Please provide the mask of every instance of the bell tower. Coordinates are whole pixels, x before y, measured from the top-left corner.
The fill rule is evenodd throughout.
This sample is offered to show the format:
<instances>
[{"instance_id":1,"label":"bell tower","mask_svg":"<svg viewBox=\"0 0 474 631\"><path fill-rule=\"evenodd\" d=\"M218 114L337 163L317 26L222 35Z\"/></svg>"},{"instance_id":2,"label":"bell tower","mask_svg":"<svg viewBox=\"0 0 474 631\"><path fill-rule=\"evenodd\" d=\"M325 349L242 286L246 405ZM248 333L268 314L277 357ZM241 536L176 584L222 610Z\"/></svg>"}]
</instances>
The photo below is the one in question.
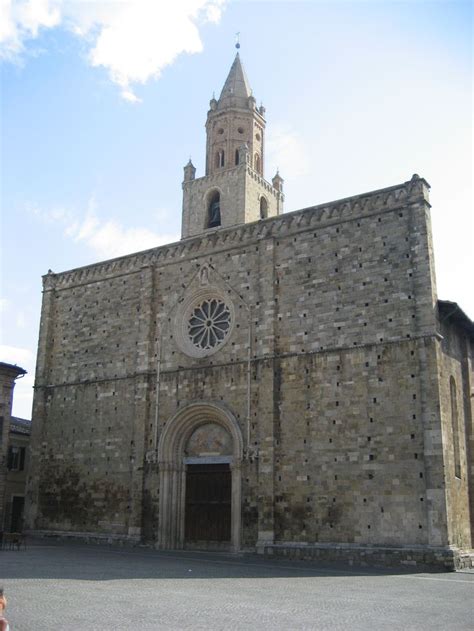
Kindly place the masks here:
<instances>
[{"instance_id":1,"label":"bell tower","mask_svg":"<svg viewBox=\"0 0 474 631\"><path fill-rule=\"evenodd\" d=\"M257 173L263 174L263 155L265 123L263 106L257 108L238 52L217 102L214 97L210 102L210 109L207 116L206 129L207 135L206 158L206 175L212 175L221 169L230 168L239 165L239 148L245 144L249 147L250 164Z\"/></svg>"},{"instance_id":2,"label":"bell tower","mask_svg":"<svg viewBox=\"0 0 474 631\"><path fill-rule=\"evenodd\" d=\"M278 174L278 185L271 184L264 179L265 110L263 106L257 107L238 51L218 99L211 98L206 124L206 171L204 177L195 179L195 169L190 160L184 168L182 232L182 238L190 237L208 230L218 229L255 221L280 214L283 208L283 180Z\"/></svg>"}]
</instances>

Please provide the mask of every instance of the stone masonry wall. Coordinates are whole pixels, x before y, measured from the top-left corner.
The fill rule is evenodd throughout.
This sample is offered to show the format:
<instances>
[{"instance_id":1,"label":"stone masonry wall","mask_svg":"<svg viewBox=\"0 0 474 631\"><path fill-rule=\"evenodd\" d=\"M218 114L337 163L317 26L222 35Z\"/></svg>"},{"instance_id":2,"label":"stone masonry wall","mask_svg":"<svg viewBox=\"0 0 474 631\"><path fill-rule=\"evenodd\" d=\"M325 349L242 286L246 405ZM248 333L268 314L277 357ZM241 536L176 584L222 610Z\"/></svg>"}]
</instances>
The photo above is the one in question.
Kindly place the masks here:
<instances>
[{"instance_id":1,"label":"stone masonry wall","mask_svg":"<svg viewBox=\"0 0 474 631\"><path fill-rule=\"evenodd\" d=\"M243 547L254 547L257 538L284 541L446 545L447 539L440 422L437 398L435 295L432 273L426 181L416 178L405 184L279 217L206 234L182 242L62 274L46 276L35 401L32 460L28 513L31 527L121 533L155 540L158 520L158 465L144 455L153 453L164 425L178 410L195 401L218 401L227 406L238 420L248 454L242 465L243 503ZM200 359L183 354L175 340L180 303L199 288L198 272L204 264L209 269L209 283L233 304L234 326L228 341L212 356Z\"/></svg>"},{"instance_id":2,"label":"stone masonry wall","mask_svg":"<svg viewBox=\"0 0 474 631\"><path fill-rule=\"evenodd\" d=\"M260 200L263 196L267 203L267 218L275 217L283 212L283 194L279 192L261 176L249 166L247 166L245 184L245 195L246 199L245 206L245 222L253 222L260 219Z\"/></svg>"},{"instance_id":3,"label":"stone masonry wall","mask_svg":"<svg viewBox=\"0 0 474 631\"><path fill-rule=\"evenodd\" d=\"M213 175L183 182L182 238L201 234L205 229L207 218L207 201L206 196L211 190L216 189L220 192L220 206L222 227L227 227L238 221L243 221L244 207L244 189L245 165L231 169L226 169Z\"/></svg>"},{"instance_id":4,"label":"stone masonry wall","mask_svg":"<svg viewBox=\"0 0 474 631\"><path fill-rule=\"evenodd\" d=\"M220 193L220 209L222 226L218 230L241 224L257 221L260 217L260 197L264 195L268 205L267 211L268 217L274 217L282 211L282 195L277 191L248 165L242 164L237 167L226 169L209 176L183 182L183 197L182 234L183 238L204 234L207 217L207 195L212 191L217 189Z\"/></svg>"},{"instance_id":5,"label":"stone masonry wall","mask_svg":"<svg viewBox=\"0 0 474 631\"><path fill-rule=\"evenodd\" d=\"M445 465L444 469L448 511L449 542L461 548L473 548L474 517L469 506L469 490L472 486L470 444L473 434L473 422L471 402L472 374L472 349L467 335L460 327L441 323L440 330L443 337L440 345L439 374L440 401ZM453 422L457 422L459 433L459 449L460 475L458 476L455 467ZM451 379L454 383L456 401L454 407L457 412L457 418L453 419L453 404L451 392Z\"/></svg>"}]
</instances>

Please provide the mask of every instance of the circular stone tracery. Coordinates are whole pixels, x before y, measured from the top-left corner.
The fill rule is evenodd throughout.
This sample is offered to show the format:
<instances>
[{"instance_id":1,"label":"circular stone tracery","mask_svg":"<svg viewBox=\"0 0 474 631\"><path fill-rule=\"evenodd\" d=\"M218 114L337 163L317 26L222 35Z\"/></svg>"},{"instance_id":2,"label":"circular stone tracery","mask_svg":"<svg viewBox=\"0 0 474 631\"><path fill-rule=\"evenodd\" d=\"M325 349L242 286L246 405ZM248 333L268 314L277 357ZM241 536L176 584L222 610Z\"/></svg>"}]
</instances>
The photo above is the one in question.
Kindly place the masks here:
<instances>
[{"instance_id":1,"label":"circular stone tracery","mask_svg":"<svg viewBox=\"0 0 474 631\"><path fill-rule=\"evenodd\" d=\"M179 349L189 357L198 358L206 357L220 351L231 337L235 322L234 305L229 295L216 286L208 284L209 280L206 267L201 276L201 287L187 296L178 307L174 320L174 338Z\"/></svg>"},{"instance_id":2,"label":"circular stone tracery","mask_svg":"<svg viewBox=\"0 0 474 631\"><path fill-rule=\"evenodd\" d=\"M223 301L216 298L203 300L201 304L195 307L190 316L188 322L188 330L189 338L193 345L200 350L208 350L213 349L223 342L229 332L231 324L231 314L229 309Z\"/></svg>"}]
</instances>

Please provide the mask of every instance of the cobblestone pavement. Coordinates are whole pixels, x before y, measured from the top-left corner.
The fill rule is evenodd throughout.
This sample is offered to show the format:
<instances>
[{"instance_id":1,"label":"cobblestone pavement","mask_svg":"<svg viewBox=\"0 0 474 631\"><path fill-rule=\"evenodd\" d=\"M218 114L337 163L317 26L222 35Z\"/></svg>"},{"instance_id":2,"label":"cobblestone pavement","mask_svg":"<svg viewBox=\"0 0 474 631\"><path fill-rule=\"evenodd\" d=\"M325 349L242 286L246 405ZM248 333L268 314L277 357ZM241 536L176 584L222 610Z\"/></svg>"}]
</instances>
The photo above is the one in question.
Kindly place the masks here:
<instances>
[{"instance_id":1,"label":"cobblestone pavement","mask_svg":"<svg viewBox=\"0 0 474 631\"><path fill-rule=\"evenodd\" d=\"M259 557L190 552L158 552L144 548L127 549L38 542L21 551L0 551L0 584L4 585L9 602L7 612L12 631L88 631L220 629L296 630L300 629L335 630L438 629L447 630L473 629L474 573L403 573L327 566L323 567L288 561L265 560Z\"/></svg>"}]
</instances>

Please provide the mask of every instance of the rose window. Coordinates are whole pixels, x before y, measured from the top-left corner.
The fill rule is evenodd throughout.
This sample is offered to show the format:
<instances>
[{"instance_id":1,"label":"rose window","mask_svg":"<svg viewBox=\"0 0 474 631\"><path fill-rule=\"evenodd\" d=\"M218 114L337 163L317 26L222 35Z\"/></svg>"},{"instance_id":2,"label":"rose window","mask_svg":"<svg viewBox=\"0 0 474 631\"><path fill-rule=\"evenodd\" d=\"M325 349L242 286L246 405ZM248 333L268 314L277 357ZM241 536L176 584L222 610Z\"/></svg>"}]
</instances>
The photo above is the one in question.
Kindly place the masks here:
<instances>
[{"instance_id":1,"label":"rose window","mask_svg":"<svg viewBox=\"0 0 474 631\"><path fill-rule=\"evenodd\" d=\"M199 306L195 307L190 316L188 322L188 331L189 337L193 345L199 349L204 350L213 349L223 342L230 329L231 323L231 314L227 305L222 301L218 299L212 298L203 301Z\"/></svg>"}]
</instances>

